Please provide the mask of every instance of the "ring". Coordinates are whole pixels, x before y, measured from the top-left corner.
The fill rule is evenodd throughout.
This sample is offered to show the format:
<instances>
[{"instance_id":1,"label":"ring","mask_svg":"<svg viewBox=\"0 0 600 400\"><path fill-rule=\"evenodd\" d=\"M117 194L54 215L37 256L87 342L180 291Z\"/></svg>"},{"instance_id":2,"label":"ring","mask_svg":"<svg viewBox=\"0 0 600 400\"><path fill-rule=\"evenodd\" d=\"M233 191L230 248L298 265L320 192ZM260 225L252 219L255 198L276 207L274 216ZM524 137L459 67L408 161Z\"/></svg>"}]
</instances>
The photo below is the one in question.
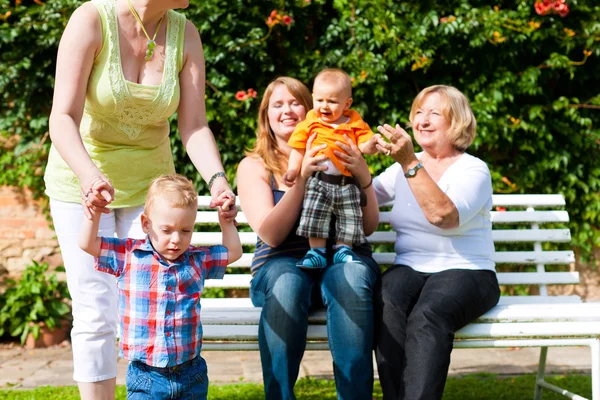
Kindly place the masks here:
<instances>
[{"instance_id":1,"label":"ring","mask_svg":"<svg viewBox=\"0 0 600 400\"><path fill-rule=\"evenodd\" d=\"M386 151L385 155L388 156L391 154L391 149L387 149L387 153Z\"/></svg>"}]
</instances>

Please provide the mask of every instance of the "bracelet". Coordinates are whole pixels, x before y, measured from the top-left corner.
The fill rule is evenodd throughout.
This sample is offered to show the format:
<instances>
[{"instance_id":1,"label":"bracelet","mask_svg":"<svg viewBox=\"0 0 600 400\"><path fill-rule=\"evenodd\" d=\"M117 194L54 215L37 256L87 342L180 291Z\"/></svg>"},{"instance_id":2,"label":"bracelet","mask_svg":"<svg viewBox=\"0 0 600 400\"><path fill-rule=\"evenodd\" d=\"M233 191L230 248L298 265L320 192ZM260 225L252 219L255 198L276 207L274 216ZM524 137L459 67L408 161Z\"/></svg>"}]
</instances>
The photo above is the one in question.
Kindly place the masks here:
<instances>
[{"instance_id":1,"label":"bracelet","mask_svg":"<svg viewBox=\"0 0 600 400\"><path fill-rule=\"evenodd\" d=\"M372 187L373 182L373 178L371 175L371 179L369 183L369 184L362 188L360 189L364 190L368 189L371 185Z\"/></svg>"},{"instance_id":2,"label":"bracelet","mask_svg":"<svg viewBox=\"0 0 600 400\"><path fill-rule=\"evenodd\" d=\"M221 171L220 171L213 174L208 183L208 187L209 191L209 193L216 178L223 177L227 182L227 178L225 173Z\"/></svg>"}]
</instances>

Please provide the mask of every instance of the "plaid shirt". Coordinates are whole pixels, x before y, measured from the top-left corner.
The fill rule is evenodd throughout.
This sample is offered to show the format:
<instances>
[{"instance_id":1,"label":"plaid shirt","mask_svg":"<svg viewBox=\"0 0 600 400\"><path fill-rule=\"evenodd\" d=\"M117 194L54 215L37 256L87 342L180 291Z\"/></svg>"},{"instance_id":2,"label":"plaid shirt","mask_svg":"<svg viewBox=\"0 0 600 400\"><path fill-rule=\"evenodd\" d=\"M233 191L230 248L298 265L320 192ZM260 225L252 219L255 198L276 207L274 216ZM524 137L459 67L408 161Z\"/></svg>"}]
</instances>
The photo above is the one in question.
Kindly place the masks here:
<instances>
[{"instance_id":1,"label":"plaid shirt","mask_svg":"<svg viewBox=\"0 0 600 400\"><path fill-rule=\"evenodd\" d=\"M119 310L122 332L119 355L129 360L143 362L154 367L172 367L197 357L200 353L202 341L202 328L200 318L200 298L204 285L204 280L212 278L223 279L228 258L227 250L224 246L198 247L190 246L186 252L170 265L164 262L154 250L148 238L143 240L111 238L103 237L100 255L96 260L96 269L116 276L119 293Z\"/></svg>"}]
</instances>

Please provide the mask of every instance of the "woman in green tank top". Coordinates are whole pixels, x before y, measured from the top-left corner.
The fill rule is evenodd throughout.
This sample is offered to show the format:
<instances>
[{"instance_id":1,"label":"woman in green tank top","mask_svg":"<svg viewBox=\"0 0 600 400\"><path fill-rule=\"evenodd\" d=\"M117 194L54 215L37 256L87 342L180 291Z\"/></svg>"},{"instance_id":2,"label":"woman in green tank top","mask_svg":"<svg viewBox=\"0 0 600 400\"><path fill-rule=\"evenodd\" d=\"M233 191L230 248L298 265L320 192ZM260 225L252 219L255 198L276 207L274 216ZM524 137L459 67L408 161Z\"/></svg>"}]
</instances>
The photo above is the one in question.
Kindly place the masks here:
<instances>
[{"instance_id":1,"label":"woman in green tank top","mask_svg":"<svg viewBox=\"0 0 600 400\"><path fill-rule=\"evenodd\" d=\"M59 45L54 96L50 121L50 135L53 142L45 175L46 191L51 201L51 210L67 273L67 278L73 301L73 330L74 376L83 399L114 399L117 368L115 347L117 320L117 291L115 279L94 269L94 259L78 248L77 237L82 219L90 216L90 208L104 212L100 227L102 236L143 237L139 222L148 184L156 176L175 172L169 140L169 117L177 111L179 132L192 162L209 185L213 206L228 210L227 219L236 218L235 197L225 177L218 149L207 121L204 101L205 75L204 55L199 34L194 25L173 9L188 7L188 0L93 0L80 6L70 18Z\"/></svg>"}]
</instances>

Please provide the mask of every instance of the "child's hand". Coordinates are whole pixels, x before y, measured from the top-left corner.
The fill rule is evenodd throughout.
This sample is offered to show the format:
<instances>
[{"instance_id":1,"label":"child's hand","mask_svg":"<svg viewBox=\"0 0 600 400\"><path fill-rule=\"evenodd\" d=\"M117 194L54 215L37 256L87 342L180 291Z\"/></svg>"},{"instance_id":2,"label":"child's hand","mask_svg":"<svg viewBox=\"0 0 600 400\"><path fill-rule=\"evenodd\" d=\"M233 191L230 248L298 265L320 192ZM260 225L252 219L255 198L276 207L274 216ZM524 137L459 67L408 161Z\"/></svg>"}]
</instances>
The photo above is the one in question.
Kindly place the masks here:
<instances>
[{"instance_id":1,"label":"child's hand","mask_svg":"<svg viewBox=\"0 0 600 400\"><path fill-rule=\"evenodd\" d=\"M360 145L359 146L360 151L364 154L371 155L376 154L378 151L377 144L380 143L381 138L381 134L375 134L372 138L365 142Z\"/></svg>"},{"instance_id":2,"label":"child's hand","mask_svg":"<svg viewBox=\"0 0 600 400\"><path fill-rule=\"evenodd\" d=\"M233 222L235 225L235 219L237 215L238 210L235 204L236 198L232 191L225 191L220 193L214 201L211 201L210 207L212 208L216 206L218 211L219 220L220 222L222 217L224 221L228 223Z\"/></svg>"},{"instance_id":3,"label":"child's hand","mask_svg":"<svg viewBox=\"0 0 600 400\"><path fill-rule=\"evenodd\" d=\"M82 209L88 220L94 220L98 218L98 220L103 212L99 210L98 210L94 207L90 207L86 202L82 202Z\"/></svg>"},{"instance_id":4,"label":"child's hand","mask_svg":"<svg viewBox=\"0 0 600 400\"><path fill-rule=\"evenodd\" d=\"M237 214L237 207L234 205L227 210L223 210L222 207L217 208L219 225L221 226L232 223L237 226L237 221L236 223L235 218ZM232 214L232 211L235 211L235 214Z\"/></svg>"},{"instance_id":5,"label":"child's hand","mask_svg":"<svg viewBox=\"0 0 600 400\"><path fill-rule=\"evenodd\" d=\"M103 174L93 176L90 178L85 178L80 181L81 187L81 195L84 214L88 220L92 218L91 210L98 211L104 213L110 213L110 210L106 206L114 200L114 189L111 183Z\"/></svg>"},{"instance_id":6,"label":"child's hand","mask_svg":"<svg viewBox=\"0 0 600 400\"><path fill-rule=\"evenodd\" d=\"M284 184L290 187L293 186L297 178L298 172L299 171L293 170L288 170L283 176L282 178L284 182Z\"/></svg>"}]
</instances>

